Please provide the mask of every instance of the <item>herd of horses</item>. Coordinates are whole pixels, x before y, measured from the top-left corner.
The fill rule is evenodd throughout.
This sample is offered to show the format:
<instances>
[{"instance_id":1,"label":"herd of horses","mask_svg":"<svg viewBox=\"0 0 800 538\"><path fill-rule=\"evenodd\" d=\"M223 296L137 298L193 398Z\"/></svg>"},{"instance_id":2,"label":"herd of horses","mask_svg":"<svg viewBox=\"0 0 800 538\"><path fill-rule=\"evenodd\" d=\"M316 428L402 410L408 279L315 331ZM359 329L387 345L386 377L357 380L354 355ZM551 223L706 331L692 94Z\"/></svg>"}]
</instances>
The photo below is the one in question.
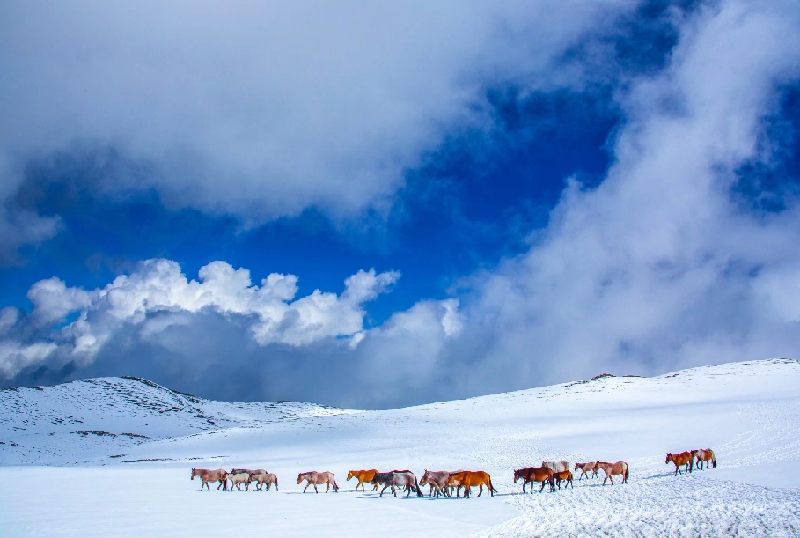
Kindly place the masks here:
<instances>
[{"instance_id":1,"label":"herd of horses","mask_svg":"<svg viewBox=\"0 0 800 538\"><path fill-rule=\"evenodd\" d=\"M356 491L361 487L365 492L365 484L371 484L375 492L382 486L380 498L388 487L396 498L398 491L405 491L408 498L413 491L418 498L424 496L421 486L429 485L429 497L451 497L454 491L459 498L463 487L465 498L470 497L472 488L479 487L478 498L482 495L484 485L492 497L497 492L492 483L489 473L482 471L470 471L461 469L456 471L425 471L419 481L411 470L396 470L380 473L377 469L349 470L347 481L356 478ZM191 480L198 476L201 480L201 490L205 487L210 491L210 483L218 483L217 489L227 490L230 481L230 492L236 487L239 492L243 483L247 492L251 483L255 483L255 489L268 491L272 485L278 490L277 476L262 469L233 468L230 472L223 469L208 469L192 468ZM514 483L522 482L522 492L526 493L526 485L531 484L529 493L533 493L534 483L540 483L539 493L549 484L550 491L570 487L574 489L573 476L569 461L542 461L540 467L527 467L514 470ZM589 462L575 462L573 471L580 472L579 480L598 477L600 469L604 472L603 486L608 481L614 484L614 476L620 476L623 484L629 480L629 465L623 461L614 462L593 461ZM695 467L702 469L706 466L717 466L716 457L712 449L698 449L677 454L667 453L665 463L673 462L676 468L675 475L680 474L682 467L691 473ZM332 472L309 471L297 474L297 485L305 481L304 494L311 485L318 494L318 485L326 485L325 491L340 491Z\"/></svg>"}]
</instances>

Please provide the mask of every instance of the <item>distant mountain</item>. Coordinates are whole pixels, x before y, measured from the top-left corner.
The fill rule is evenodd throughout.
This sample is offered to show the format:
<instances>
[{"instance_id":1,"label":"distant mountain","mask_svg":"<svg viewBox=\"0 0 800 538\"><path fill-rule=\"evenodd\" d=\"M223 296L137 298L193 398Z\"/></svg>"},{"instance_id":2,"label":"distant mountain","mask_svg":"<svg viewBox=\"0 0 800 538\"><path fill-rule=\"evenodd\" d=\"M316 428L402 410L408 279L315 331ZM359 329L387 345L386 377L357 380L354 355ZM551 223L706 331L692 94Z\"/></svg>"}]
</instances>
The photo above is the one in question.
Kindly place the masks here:
<instances>
[{"instance_id":1,"label":"distant mountain","mask_svg":"<svg viewBox=\"0 0 800 538\"><path fill-rule=\"evenodd\" d=\"M210 401L163 387L145 379L124 377L120 378L101 378L70 382L50 387L8 388L0 391L0 465L63 463L74 456L76 463L109 456L109 451L124 452L126 447L153 440L181 437L206 431L239 427L250 428L269 423L353 412L309 403L283 402L234 403Z\"/></svg>"}]
</instances>

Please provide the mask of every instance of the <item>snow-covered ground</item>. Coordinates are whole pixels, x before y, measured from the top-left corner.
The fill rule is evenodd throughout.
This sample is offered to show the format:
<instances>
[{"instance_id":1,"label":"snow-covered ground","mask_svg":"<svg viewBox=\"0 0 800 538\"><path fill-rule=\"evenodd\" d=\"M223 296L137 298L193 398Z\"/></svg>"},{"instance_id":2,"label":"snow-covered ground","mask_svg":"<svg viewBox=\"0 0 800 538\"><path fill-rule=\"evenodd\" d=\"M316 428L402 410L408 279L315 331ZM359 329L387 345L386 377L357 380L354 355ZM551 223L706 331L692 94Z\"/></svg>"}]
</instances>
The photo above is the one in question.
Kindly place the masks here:
<instances>
[{"instance_id":1,"label":"snow-covered ground","mask_svg":"<svg viewBox=\"0 0 800 538\"><path fill-rule=\"evenodd\" d=\"M424 536L799 536L800 524L800 362L778 359L697 368L654 378L613 377L397 410L347 411L299 403L247 404L212 402L177 393L142 380L107 378L38 389L3 390L0 398L0 506L0 536L212 536L220 533L267 532L277 536L342 536L407 533ZM424 469L483 469L489 471L499 495L468 499L395 498L353 491L354 483L345 481L348 468L409 468L421 475ZM512 481L514 468L553 459L629 461L630 483L601 486L599 479L577 481L574 490L526 494ZM191 467L260 466L278 474L280 492L199 492L199 482L188 480ZM704 447L715 448L719 468L675 477L663 454ZM339 494L304 494L294 480L299 470L333 470L341 489Z\"/></svg>"}]
</instances>

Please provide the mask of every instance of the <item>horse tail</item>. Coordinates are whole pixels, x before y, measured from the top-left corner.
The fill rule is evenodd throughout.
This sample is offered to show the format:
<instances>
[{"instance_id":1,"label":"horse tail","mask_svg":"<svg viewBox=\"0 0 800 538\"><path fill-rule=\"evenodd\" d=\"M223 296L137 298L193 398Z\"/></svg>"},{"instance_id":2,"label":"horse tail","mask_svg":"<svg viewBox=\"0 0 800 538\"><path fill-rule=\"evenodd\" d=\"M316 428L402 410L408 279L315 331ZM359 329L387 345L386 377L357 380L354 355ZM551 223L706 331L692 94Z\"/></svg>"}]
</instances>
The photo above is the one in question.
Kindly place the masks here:
<instances>
[{"instance_id":1,"label":"horse tail","mask_svg":"<svg viewBox=\"0 0 800 538\"><path fill-rule=\"evenodd\" d=\"M713 450L709 449L709 451L711 455L711 457L713 468L715 468L717 467L717 463L715 454Z\"/></svg>"},{"instance_id":2,"label":"horse tail","mask_svg":"<svg viewBox=\"0 0 800 538\"><path fill-rule=\"evenodd\" d=\"M278 479L276 475L275 477L275 481L276 491L278 491Z\"/></svg>"},{"instance_id":3,"label":"horse tail","mask_svg":"<svg viewBox=\"0 0 800 538\"><path fill-rule=\"evenodd\" d=\"M333 481L333 487L335 492L338 492L339 488L334 479Z\"/></svg>"},{"instance_id":4,"label":"horse tail","mask_svg":"<svg viewBox=\"0 0 800 538\"><path fill-rule=\"evenodd\" d=\"M490 491L491 494L492 492L492 497L494 493L497 493L497 491L492 484L490 476L487 475L488 479L488 484Z\"/></svg>"},{"instance_id":5,"label":"horse tail","mask_svg":"<svg viewBox=\"0 0 800 538\"><path fill-rule=\"evenodd\" d=\"M414 483L416 491L418 497L422 497L424 496L420 488L417 478L415 476L415 483Z\"/></svg>"},{"instance_id":6,"label":"horse tail","mask_svg":"<svg viewBox=\"0 0 800 538\"><path fill-rule=\"evenodd\" d=\"M623 474L623 482L627 482L628 480L629 472L629 468L627 463L624 463Z\"/></svg>"}]
</instances>

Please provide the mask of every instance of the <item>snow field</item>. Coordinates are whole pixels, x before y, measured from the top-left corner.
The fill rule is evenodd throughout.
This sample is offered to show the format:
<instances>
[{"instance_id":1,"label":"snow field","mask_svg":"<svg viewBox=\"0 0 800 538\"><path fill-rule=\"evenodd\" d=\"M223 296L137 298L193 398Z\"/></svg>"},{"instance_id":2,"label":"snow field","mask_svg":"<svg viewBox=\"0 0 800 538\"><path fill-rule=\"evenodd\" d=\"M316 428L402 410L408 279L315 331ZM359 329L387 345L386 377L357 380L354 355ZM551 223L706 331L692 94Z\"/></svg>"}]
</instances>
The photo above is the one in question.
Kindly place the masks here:
<instances>
[{"instance_id":1,"label":"snow field","mask_svg":"<svg viewBox=\"0 0 800 538\"><path fill-rule=\"evenodd\" d=\"M0 481L21 487L0 489L0 522L14 536L202 536L262 528L292 536L344 535L389 530L420 535L539 536L797 536L800 532L800 364L784 359L698 368L656 378L609 378L388 411L309 413L286 420L232 422L232 426L155 439L124 447L125 458L109 458L116 446L104 446L105 453L80 454L79 436L67 436L60 463L71 467L0 467ZM348 469L373 467L383 470L410 468L420 477L424 469L482 469L490 472L499 496L467 499L407 499L353 491L356 482L345 482ZM603 478L575 482L575 489L522 495L521 484L513 484L513 468L538 464L544 459L628 461L631 471L629 484L600 487ZM280 492L199 492L200 482L188 479L191 467L262 467L279 475ZM675 477L673 464L664 465L664 453L711 446L717 453L719 468ZM342 492L303 495L295 481L298 471L333 470ZM165 433L171 427L169 413L160 413ZM26 453L15 447L17 460ZM100 418L85 416L87 423Z\"/></svg>"}]
</instances>

